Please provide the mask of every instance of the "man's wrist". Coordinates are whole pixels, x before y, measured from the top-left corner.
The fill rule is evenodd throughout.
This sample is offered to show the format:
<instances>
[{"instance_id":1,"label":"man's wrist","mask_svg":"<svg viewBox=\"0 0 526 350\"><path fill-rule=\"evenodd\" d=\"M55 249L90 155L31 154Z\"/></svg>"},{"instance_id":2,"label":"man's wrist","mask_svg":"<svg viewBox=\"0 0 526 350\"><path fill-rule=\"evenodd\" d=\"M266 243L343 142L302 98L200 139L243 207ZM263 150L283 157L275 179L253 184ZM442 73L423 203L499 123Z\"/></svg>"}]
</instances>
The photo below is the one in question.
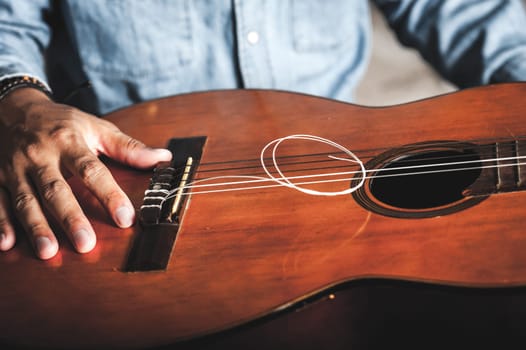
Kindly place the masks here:
<instances>
[{"instance_id":1,"label":"man's wrist","mask_svg":"<svg viewBox=\"0 0 526 350\"><path fill-rule=\"evenodd\" d=\"M12 91L3 98L0 102L0 127L12 124L15 121L20 117L20 113L26 114L33 106L37 106L43 103L53 103L49 96L40 90L29 87L22 87Z\"/></svg>"}]
</instances>

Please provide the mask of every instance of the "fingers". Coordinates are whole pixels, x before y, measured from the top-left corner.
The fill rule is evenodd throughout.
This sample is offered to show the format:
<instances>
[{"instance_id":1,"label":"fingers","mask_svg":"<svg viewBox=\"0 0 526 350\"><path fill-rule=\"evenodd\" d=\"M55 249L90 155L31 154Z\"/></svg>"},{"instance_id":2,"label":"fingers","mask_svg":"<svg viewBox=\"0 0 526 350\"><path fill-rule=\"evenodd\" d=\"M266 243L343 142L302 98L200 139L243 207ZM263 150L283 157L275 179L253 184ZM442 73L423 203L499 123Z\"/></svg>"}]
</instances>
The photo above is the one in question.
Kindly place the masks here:
<instances>
[{"instance_id":1,"label":"fingers","mask_svg":"<svg viewBox=\"0 0 526 350\"><path fill-rule=\"evenodd\" d=\"M70 171L78 175L86 186L99 200L111 215L115 223L122 228L129 227L133 224L135 217L135 211L131 202L116 182L111 173L107 168L95 155L90 152L83 152L68 159L66 163Z\"/></svg>"},{"instance_id":2,"label":"fingers","mask_svg":"<svg viewBox=\"0 0 526 350\"><path fill-rule=\"evenodd\" d=\"M160 162L172 160L172 153L166 149L152 149L139 141L121 132L115 125L108 121L88 116L91 121L91 136L85 137L85 145L89 148L76 154L69 154L70 160L66 162L70 171L79 176L90 190L104 205L118 226L125 228L133 224L135 217L135 211L128 198L116 183L110 172L97 157L95 153L101 152L112 159L136 168L149 168ZM80 145L75 149L81 149Z\"/></svg>"},{"instance_id":3,"label":"fingers","mask_svg":"<svg viewBox=\"0 0 526 350\"><path fill-rule=\"evenodd\" d=\"M55 217L60 224L62 228L68 235L70 240L78 252L83 253L91 251L96 246L96 236L88 220L83 213L81 208L72 192L70 187L56 167L48 167L39 168L37 173L32 176L36 188L39 192L40 197L50 213Z\"/></svg>"},{"instance_id":4,"label":"fingers","mask_svg":"<svg viewBox=\"0 0 526 350\"><path fill-rule=\"evenodd\" d=\"M65 169L80 178L87 187L101 202L117 225L121 227L129 227L134 223L135 211L129 199L118 185L110 172L96 156L101 152L114 159L134 167L147 168L163 161L169 161L172 156L170 151L162 149L152 149L119 131L113 124L73 109L52 103L46 104L41 103L32 108L9 110L12 114L19 117L10 119L10 130L17 131L8 133L6 128L2 128L0 170L3 175L0 181L0 251L11 249L15 242L15 233L9 213L13 211L29 237L38 257L42 259L49 259L58 252L58 242L48 223L46 215L52 215L69 237L76 250L82 253L92 250L96 243L96 235L62 174Z\"/></svg>"},{"instance_id":5,"label":"fingers","mask_svg":"<svg viewBox=\"0 0 526 350\"><path fill-rule=\"evenodd\" d=\"M14 213L28 235L38 257L48 260L58 252L58 242L48 223L46 215L52 215L68 235L76 250L80 252L88 252L96 245L96 237L92 227L82 211L70 187L63 177L63 172L66 168L74 175L78 175L84 183L106 208L119 227L129 227L134 223L135 211L130 201L117 184L110 172L96 156L100 152L132 166L150 167L161 161L171 159L171 152L164 150L153 150L123 134L111 123L86 114L67 106L56 104L50 101L34 101L25 95L20 97L26 103L9 103L1 115L0 136L0 251L11 249L15 242L15 233L9 213Z\"/></svg>"},{"instance_id":6,"label":"fingers","mask_svg":"<svg viewBox=\"0 0 526 350\"><path fill-rule=\"evenodd\" d=\"M3 188L0 188L0 251L6 251L10 249L14 246L16 239L15 231L11 222L8 208L10 208L9 198L8 198L7 194Z\"/></svg>"},{"instance_id":7,"label":"fingers","mask_svg":"<svg viewBox=\"0 0 526 350\"><path fill-rule=\"evenodd\" d=\"M30 240L38 257L45 260L54 256L58 251L58 243L52 231L47 222L46 218L32 189L26 181L23 180L12 187L16 190L12 193L14 209L18 218L29 237Z\"/></svg>"},{"instance_id":8,"label":"fingers","mask_svg":"<svg viewBox=\"0 0 526 350\"><path fill-rule=\"evenodd\" d=\"M7 184L11 192L12 206L38 257L44 260L52 258L58 251L59 245L40 204L45 205L49 213L54 216L78 252L83 253L91 251L96 244L96 236L88 220L84 215L69 186L56 167L40 167L33 171L28 171L34 186L30 184L26 176L11 176ZM7 194L4 190L0 190L0 250L10 249L15 243L15 233L7 209L10 205Z\"/></svg>"},{"instance_id":9,"label":"fingers","mask_svg":"<svg viewBox=\"0 0 526 350\"><path fill-rule=\"evenodd\" d=\"M170 161L172 157L172 153L166 149L155 149L148 147L139 141L119 131L113 130L107 133L107 137L102 138L104 153L108 156L125 164L140 168L148 168L153 166L160 162L166 161Z\"/></svg>"}]
</instances>

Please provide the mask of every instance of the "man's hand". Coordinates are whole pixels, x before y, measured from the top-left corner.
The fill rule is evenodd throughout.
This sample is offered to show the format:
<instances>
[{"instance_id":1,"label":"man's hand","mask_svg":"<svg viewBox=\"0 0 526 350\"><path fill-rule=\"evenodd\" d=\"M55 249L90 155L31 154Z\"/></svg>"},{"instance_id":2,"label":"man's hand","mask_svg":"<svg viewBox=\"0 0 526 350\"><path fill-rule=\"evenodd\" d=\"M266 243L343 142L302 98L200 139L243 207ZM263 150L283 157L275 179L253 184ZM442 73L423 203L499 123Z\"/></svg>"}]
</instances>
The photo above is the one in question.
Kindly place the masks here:
<instances>
[{"instance_id":1,"label":"man's hand","mask_svg":"<svg viewBox=\"0 0 526 350\"><path fill-rule=\"evenodd\" d=\"M164 149L152 149L124 134L111 123L68 106L55 103L40 91L30 88L22 88L12 92L0 102L0 251L6 251L15 245L15 234L12 218L14 213L27 233L39 259L49 259L58 252L58 242L47 221L44 211L54 216L77 250L82 253L92 250L96 243L95 233L65 179L69 175L78 176L102 204L119 227L129 227L133 224L135 212L131 202L115 181L110 172L99 159L98 155L102 154L131 166L142 168L150 167L161 161L171 160L171 152Z\"/></svg>"}]
</instances>

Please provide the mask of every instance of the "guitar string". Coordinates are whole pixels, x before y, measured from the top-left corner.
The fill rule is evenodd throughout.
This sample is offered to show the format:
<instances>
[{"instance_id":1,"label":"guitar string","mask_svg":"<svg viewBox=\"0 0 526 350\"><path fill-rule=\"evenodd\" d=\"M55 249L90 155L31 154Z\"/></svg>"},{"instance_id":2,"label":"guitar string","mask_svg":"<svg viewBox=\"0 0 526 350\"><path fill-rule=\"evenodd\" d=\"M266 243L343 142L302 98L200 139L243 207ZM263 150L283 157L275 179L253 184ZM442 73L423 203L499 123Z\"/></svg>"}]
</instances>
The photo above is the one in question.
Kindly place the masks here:
<instances>
[{"instance_id":1,"label":"guitar string","mask_svg":"<svg viewBox=\"0 0 526 350\"><path fill-rule=\"evenodd\" d=\"M225 186L247 184L260 182L275 181L265 177L245 175L228 175L199 179L184 187L186 189L207 187L216 186ZM490 168L498 168L523 165L526 165L526 163L508 163L510 164L471 167L465 168L447 169L428 171L392 174L384 175L366 176L365 179L369 179L415 175L460 171ZM403 170L419 168L426 168L474 163L504 160L514 160L526 157L508 157L504 158L498 158L490 159L448 163L434 164L404 167L373 169L366 170L367 173L374 172L386 171ZM361 172L354 171L349 172L341 172L321 174L287 177L292 180L319 177L346 175L353 175ZM248 187L241 187L237 189L232 189L192 192L195 193L209 193L248 189L278 187L283 184L271 185ZM194 185L199 182L210 181L227 178L248 178L252 180L243 181ZM296 185L315 184L342 181L349 181L354 178L340 178L342 179L324 180L296 183ZM174 191L178 191L177 187Z\"/></svg>"},{"instance_id":2,"label":"guitar string","mask_svg":"<svg viewBox=\"0 0 526 350\"><path fill-rule=\"evenodd\" d=\"M280 168L287 166L301 165L328 162L334 161L328 156L335 152L321 153L307 155L303 155L275 157L281 159L293 157L308 157L321 155L325 155L327 159L298 162L284 163L279 165ZM396 161L399 164L404 164L427 161L435 161L443 159L462 159L466 158L466 154L458 154L460 155L438 156L415 159L400 159ZM261 168L261 161L259 164L255 165L239 167L202 170L197 171L198 174L226 171ZM315 168L311 167L307 169L288 169L287 172L297 172L333 169L347 167L344 165L338 165L340 166L319 167ZM503 157L499 158L481 160L477 159L469 162L476 163L483 161L487 162L492 161L512 160L524 158L524 157ZM441 163L416 166L419 167L445 166L452 165L459 165L466 164L467 160L460 162ZM375 169L367 170L370 172L377 171L400 170L411 169L414 167L409 166L405 167ZM476 150L480 151L480 147L469 149L467 150ZM211 178L196 178L196 180L206 180ZM343 174L353 174L348 172L343 173L336 173L336 175ZM244 162L251 162L256 160L245 160ZM252 176L256 176L260 173L253 173ZM265 158L265 160L271 159L273 158ZM490 144L488 147L493 148ZM236 162L242 162L244 161L233 161ZM206 163L209 165L213 163ZM336 152L337 153L344 153L342 152Z\"/></svg>"},{"instance_id":3,"label":"guitar string","mask_svg":"<svg viewBox=\"0 0 526 350\"><path fill-rule=\"evenodd\" d=\"M334 162L334 159L331 159L330 154L328 154L325 159L321 160L287 163L280 164L280 169L290 165L291 168L287 169L289 173L320 170L336 169L341 168L345 168L349 165L334 165L322 167L317 167L301 168L297 169L292 167L293 166L319 163ZM463 159L467 157L464 155L458 155L456 156L447 156L413 159L405 159L397 160L397 163L404 164L426 161L435 161L443 159ZM196 174L212 173L217 172L225 172L238 170L255 169L261 169L261 162L256 165L242 167L228 168L214 169L201 171L203 170L196 171ZM264 172L263 171L259 172L250 174L255 176L264 174ZM210 177L204 177L202 178L196 178L196 180L207 179Z\"/></svg>"},{"instance_id":4,"label":"guitar string","mask_svg":"<svg viewBox=\"0 0 526 350\"><path fill-rule=\"evenodd\" d=\"M496 143L507 141L510 142L509 138L479 138L481 139L476 139L461 141L441 141L418 144L414 144L401 146L396 146L353 151L356 154L360 154L365 153L359 158L371 158L387 150L394 149L401 151L408 150L419 150L414 147L423 146L429 149L432 148L439 148L436 150L455 150L455 148L450 148L459 145L469 145L472 147L462 147L462 150L474 151L489 150L494 149ZM218 161L205 163L201 163L200 166L203 167L226 164L249 162L259 162L261 158L255 158L251 159L245 159L222 161ZM297 155L288 155L277 157L280 159L307 157L324 156L336 153L332 152L324 152L322 153L316 153ZM526 136L516 136L513 142L526 141ZM491 144L476 144L474 143L489 142ZM200 172L206 172L211 170L200 170ZM269 160L272 158L265 158L265 160ZM219 170L228 170L229 168ZM339 153L343 154L343 152L335 152Z\"/></svg>"},{"instance_id":5,"label":"guitar string","mask_svg":"<svg viewBox=\"0 0 526 350\"><path fill-rule=\"evenodd\" d=\"M386 174L382 175L366 176L365 179L372 179L407 176L418 175L424 175L440 173L485 169L509 167L511 166L526 165L526 161L519 163L512 163L504 165L492 165L481 167L471 167L451 169L447 169L428 171L414 172L398 174ZM203 179L202 181L230 178L234 179L237 178L250 178L253 180L227 182L199 185L192 185L181 187L181 188L186 189L220 186L241 185L262 182L274 181L265 177L242 175L237 176L233 175L231 176L221 176ZM249 186L234 188L228 188L212 190L205 190L193 191L190 193L186 193L186 195L193 194L201 194L225 192L245 190L270 188L281 187L281 184L270 184L272 185ZM296 185L306 185L321 184L357 180L353 177L344 177L335 179L298 182ZM320 177L329 176L344 175L347 173L320 174L294 177L289 177L289 179L303 179L311 177ZM350 175L354 172L346 172ZM174 191L181 189L179 188L175 188ZM388 170L392 169L384 169Z\"/></svg>"},{"instance_id":6,"label":"guitar string","mask_svg":"<svg viewBox=\"0 0 526 350\"><path fill-rule=\"evenodd\" d=\"M312 195L333 196L352 193L362 186L366 179L398 176L417 175L489 168L497 168L522 165L526 163L513 163L450 169L413 172L367 176L367 173L387 171L409 170L430 168L486 162L513 161L526 158L526 156L498 158L433 164L425 164L413 166L406 166L366 170L362 162L354 153L342 146L330 140L310 135L292 135L271 141L262 150L260 156L260 164L268 177L249 175L225 175L198 179L184 186L175 188L171 190L165 200L169 199L182 190L197 188L239 185L252 184L271 181L275 183L270 185L248 186L210 190L193 191L192 194L200 194L277 187L285 186ZM352 159L333 156L327 153L329 159L357 163L360 167L359 171L329 173L288 177L283 174L277 161L276 153L281 143L291 139L298 139L321 142L341 150L341 152L347 154ZM353 179L359 181L356 185L341 191L317 191L300 186L343 181L350 181L354 178L341 178L336 179L308 181L294 183L290 180L298 180L314 178L358 174L363 176ZM219 179L245 179L245 181L232 181L220 183L198 184L202 182L218 180ZM278 177L272 174L265 163L265 159L271 159ZM268 148L272 148L272 158L265 158L264 155Z\"/></svg>"},{"instance_id":7,"label":"guitar string","mask_svg":"<svg viewBox=\"0 0 526 350\"><path fill-rule=\"evenodd\" d=\"M247 159L245 160L237 160L221 162L201 163L200 168L195 174L201 174L225 171L231 171L251 169L261 169L260 159ZM402 164L429 161L436 161L442 159L462 159L466 158L466 154L462 154L459 152L459 154L453 155L428 157L416 159L398 159L397 163ZM342 153L344 152L327 152L325 153L316 153L301 155L293 155L277 157L279 159L302 158L311 157L326 156L334 154ZM330 159L317 159L319 160L298 161L288 162L280 164L280 167L330 162ZM494 145L476 145L473 147L461 149L464 151L473 152L473 155L488 150L495 152ZM214 165L235 163L233 164L257 162L258 164L235 167L206 169L206 168ZM334 166L314 168L304 169L293 169L287 171L289 172L296 172L308 170L324 170L345 167L342 165L338 166ZM377 154L370 155L361 155L359 159L371 159L379 155ZM454 149L444 148L442 149L430 150L430 152L452 151L458 151ZM399 151L405 149L400 147L396 149ZM359 154L361 152L356 150L355 154ZM265 158L265 161L271 160L271 158ZM412 150L418 150L420 149L409 148ZM444 144L439 144L443 147L444 147ZM429 147L428 143L425 147Z\"/></svg>"}]
</instances>

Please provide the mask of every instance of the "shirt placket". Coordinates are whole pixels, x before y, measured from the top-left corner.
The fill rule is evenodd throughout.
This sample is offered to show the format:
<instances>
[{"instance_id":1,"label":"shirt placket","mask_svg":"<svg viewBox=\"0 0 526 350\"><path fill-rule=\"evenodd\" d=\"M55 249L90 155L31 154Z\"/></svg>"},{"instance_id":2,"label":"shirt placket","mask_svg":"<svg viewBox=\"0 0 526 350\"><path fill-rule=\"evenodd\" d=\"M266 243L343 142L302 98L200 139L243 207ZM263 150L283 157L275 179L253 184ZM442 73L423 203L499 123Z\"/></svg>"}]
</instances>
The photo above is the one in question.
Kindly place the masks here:
<instances>
[{"instance_id":1,"label":"shirt placket","mask_svg":"<svg viewBox=\"0 0 526 350\"><path fill-rule=\"evenodd\" d=\"M236 24L236 32L237 54L238 62L243 84L245 88L271 87L275 86L272 72L268 47L269 43L269 39L266 35L265 27L266 7L266 1L250 1L234 0L234 12Z\"/></svg>"}]
</instances>

